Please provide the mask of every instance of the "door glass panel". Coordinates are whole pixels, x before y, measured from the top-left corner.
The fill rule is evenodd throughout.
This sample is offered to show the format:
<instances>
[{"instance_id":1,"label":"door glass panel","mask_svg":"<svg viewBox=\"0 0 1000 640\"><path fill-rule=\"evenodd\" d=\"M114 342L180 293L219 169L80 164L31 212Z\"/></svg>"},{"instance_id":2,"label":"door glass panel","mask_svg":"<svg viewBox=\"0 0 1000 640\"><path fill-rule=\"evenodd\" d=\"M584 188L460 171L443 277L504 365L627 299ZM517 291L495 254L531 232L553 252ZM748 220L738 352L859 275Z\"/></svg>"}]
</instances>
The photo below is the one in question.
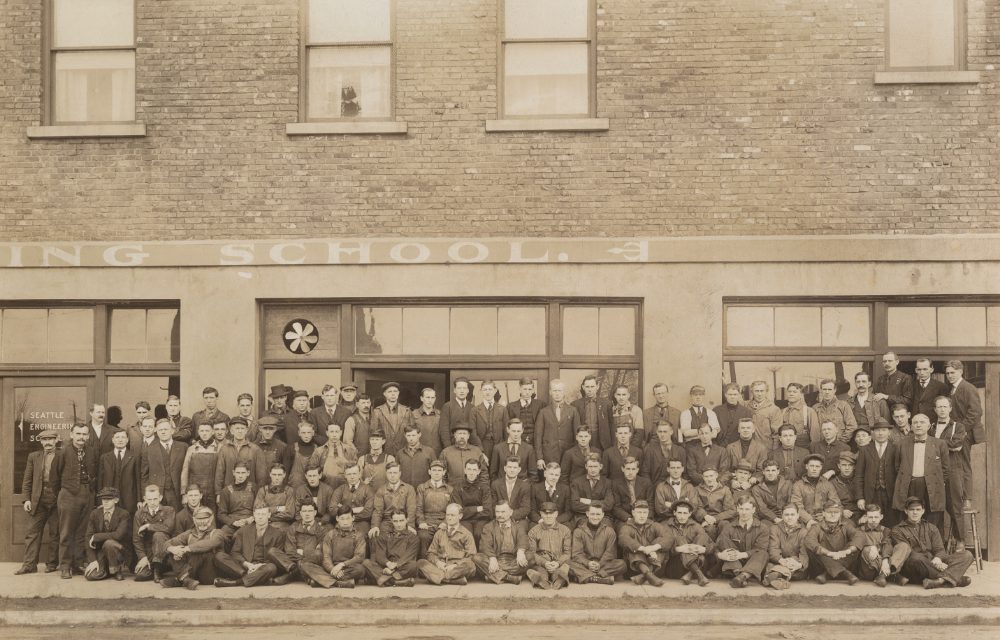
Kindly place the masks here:
<instances>
[{"instance_id":1,"label":"door glass panel","mask_svg":"<svg viewBox=\"0 0 1000 640\"><path fill-rule=\"evenodd\" d=\"M791 381L804 385L804 391L807 403L811 405L817 402L820 381L827 378L836 380L838 397L845 398L850 390L855 374L863 370L864 364L860 362L733 362L725 362L723 383L735 382L740 385L744 399L750 400L750 383L759 380L767 382L773 394L777 405L783 407L787 404L784 398L784 389Z\"/></svg>"},{"instance_id":2,"label":"door glass panel","mask_svg":"<svg viewBox=\"0 0 1000 640\"><path fill-rule=\"evenodd\" d=\"M638 369L560 369L560 379L565 383L566 401L571 402L582 397L581 387L584 377L588 375L596 375L599 386L598 395L609 400L613 399L614 389L619 385L623 384L630 388L632 403L638 403L639 393L639 374Z\"/></svg>"},{"instance_id":3,"label":"door glass panel","mask_svg":"<svg viewBox=\"0 0 1000 640\"><path fill-rule=\"evenodd\" d=\"M43 430L52 429L60 431L60 438L64 447L69 441L69 431L74 423L87 417L88 390L86 386L25 386L14 388L12 412L13 416L12 424L14 431L14 483L15 493L21 493L21 484L28 455L41 447L36 438Z\"/></svg>"}]
</instances>

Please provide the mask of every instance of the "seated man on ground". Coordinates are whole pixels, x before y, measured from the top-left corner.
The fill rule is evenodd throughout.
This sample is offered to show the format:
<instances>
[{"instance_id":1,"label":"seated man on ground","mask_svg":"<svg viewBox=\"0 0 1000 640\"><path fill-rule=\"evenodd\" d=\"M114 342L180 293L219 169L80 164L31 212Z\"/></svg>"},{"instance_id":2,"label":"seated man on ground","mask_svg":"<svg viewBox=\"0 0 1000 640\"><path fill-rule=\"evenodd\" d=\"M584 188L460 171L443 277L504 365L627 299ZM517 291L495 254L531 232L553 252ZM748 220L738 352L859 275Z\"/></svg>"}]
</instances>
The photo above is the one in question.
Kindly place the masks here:
<instances>
[{"instance_id":1,"label":"seated man on ground","mask_svg":"<svg viewBox=\"0 0 1000 640\"><path fill-rule=\"evenodd\" d=\"M843 507L839 500L834 499L827 502L823 511L823 520L816 525L809 528L805 540L806 549L809 553L811 570L817 583L825 584L828 578L844 578L850 586L859 582L856 573L860 551L865 545L865 539L851 522L843 517Z\"/></svg>"},{"instance_id":2,"label":"seated man on ground","mask_svg":"<svg viewBox=\"0 0 1000 640\"><path fill-rule=\"evenodd\" d=\"M428 581L435 585L446 584L467 585L467 579L475 575L475 566L473 559L476 553L476 546L471 532L460 525L462 510L460 505L453 503L446 506L444 527L436 530L427 552L427 558L418 562L417 568Z\"/></svg>"},{"instance_id":3,"label":"seated man on ground","mask_svg":"<svg viewBox=\"0 0 1000 640\"><path fill-rule=\"evenodd\" d=\"M673 515L664 525L667 533L666 538L672 546L669 550L669 558L663 572L664 576L671 579L678 578L686 586L694 579L701 588L707 586L710 582L705 575L711 556L714 552L715 546L703 527L694 520L694 506L686 500L679 500L673 504Z\"/></svg>"},{"instance_id":4,"label":"seated man on ground","mask_svg":"<svg viewBox=\"0 0 1000 640\"><path fill-rule=\"evenodd\" d=\"M904 503L906 519L891 530L891 535L896 548L905 545L909 547L909 553L900 570L900 585L910 580L921 580L925 590L944 587L965 587L971 584L971 577L964 574L973 561L973 555L964 549L950 554L946 552L938 528L922 519L925 511L921 500L917 497L909 496Z\"/></svg>"},{"instance_id":5,"label":"seated man on ground","mask_svg":"<svg viewBox=\"0 0 1000 640\"><path fill-rule=\"evenodd\" d=\"M762 584L778 590L788 589L791 581L806 579L809 562L809 556L805 546L806 528L800 521L797 507L789 502L782 510L780 521L771 527L768 548L769 561Z\"/></svg>"},{"instance_id":6,"label":"seated man on ground","mask_svg":"<svg viewBox=\"0 0 1000 640\"><path fill-rule=\"evenodd\" d=\"M588 507L587 521L572 532L570 572L580 584L589 583L613 585L616 577L624 574L626 569L625 562L617 557L617 537L613 528L606 520L603 505L599 503L593 503Z\"/></svg>"},{"instance_id":7,"label":"seated man on ground","mask_svg":"<svg viewBox=\"0 0 1000 640\"><path fill-rule=\"evenodd\" d=\"M733 576L729 584L734 588L744 588L751 579L760 581L766 566L768 555L769 530L767 525L759 521L755 516L755 501L747 494L742 494L736 502L737 518L733 521L724 521L716 543L717 557L722 563L719 573L723 576Z\"/></svg>"},{"instance_id":8,"label":"seated man on ground","mask_svg":"<svg viewBox=\"0 0 1000 640\"><path fill-rule=\"evenodd\" d=\"M85 538L88 563L84 575L87 580L102 580L110 574L120 581L123 577L123 565L128 542L129 512L118 506L119 500L118 490L112 487L105 487L97 495L100 505L92 511L88 519Z\"/></svg>"},{"instance_id":9,"label":"seated man on ground","mask_svg":"<svg viewBox=\"0 0 1000 640\"><path fill-rule=\"evenodd\" d=\"M390 510L384 518L392 525L379 535L371 538L371 558L362 562L369 577L379 587L393 586L406 587L414 587L414 578L417 572L417 563L419 544L418 536L408 525L407 514L403 511Z\"/></svg>"},{"instance_id":10,"label":"seated man on ground","mask_svg":"<svg viewBox=\"0 0 1000 640\"><path fill-rule=\"evenodd\" d=\"M648 581L652 586L661 587L665 582L655 574L662 571L672 545L670 537L664 528L650 519L650 506L647 500L637 500L632 506L632 516L619 528L619 541L624 553L626 563L632 574L630 578L637 586Z\"/></svg>"},{"instance_id":11,"label":"seated man on ground","mask_svg":"<svg viewBox=\"0 0 1000 640\"><path fill-rule=\"evenodd\" d=\"M570 529L557 521L558 512L554 503L546 502L539 507L541 521L529 530L529 548L534 560L534 566L525 572L534 587L544 589L559 589L569 585L569 560L571 556L571 536Z\"/></svg>"},{"instance_id":12,"label":"seated man on ground","mask_svg":"<svg viewBox=\"0 0 1000 640\"><path fill-rule=\"evenodd\" d=\"M202 506L193 511L193 527L168 540L166 549L174 575L162 578L160 583L162 587L171 588L182 586L190 590L195 590L200 585L213 585L217 573L215 561L216 554L224 548L225 536L215 527L215 516L210 508Z\"/></svg>"},{"instance_id":13,"label":"seated man on ground","mask_svg":"<svg viewBox=\"0 0 1000 640\"><path fill-rule=\"evenodd\" d=\"M512 509L506 501L500 501L494 508L495 519L484 526L480 539L479 552L472 558L476 567L486 580L498 584L505 582L519 585L530 564L528 553L529 542L526 530L512 523Z\"/></svg>"}]
</instances>

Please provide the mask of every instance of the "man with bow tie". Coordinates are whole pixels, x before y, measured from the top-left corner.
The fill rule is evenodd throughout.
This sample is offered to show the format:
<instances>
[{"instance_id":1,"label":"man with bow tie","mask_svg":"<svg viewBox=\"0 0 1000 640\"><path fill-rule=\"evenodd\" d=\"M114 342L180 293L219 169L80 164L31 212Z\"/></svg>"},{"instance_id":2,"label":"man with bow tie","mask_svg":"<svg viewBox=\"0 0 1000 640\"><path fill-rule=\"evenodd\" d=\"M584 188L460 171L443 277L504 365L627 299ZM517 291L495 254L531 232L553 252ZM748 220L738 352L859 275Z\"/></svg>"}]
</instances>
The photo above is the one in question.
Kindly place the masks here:
<instances>
[{"instance_id":1,"label":"man with bow tie","mask_svg":"<svg viewBox=\"0 0 1000 640\"><path fill-rule=\"evenodd\" d=\"M944 517L947 501L946 487L952 472L947 444L943 441L929 436L930 420L926 415L918 414L912 418L912 434L900 440L900 458L893 496L893 508L904 512L907 498L912 496L921 500L927 514L926 521L936 526L943 538Z\"/></svg>"}]
</instances>

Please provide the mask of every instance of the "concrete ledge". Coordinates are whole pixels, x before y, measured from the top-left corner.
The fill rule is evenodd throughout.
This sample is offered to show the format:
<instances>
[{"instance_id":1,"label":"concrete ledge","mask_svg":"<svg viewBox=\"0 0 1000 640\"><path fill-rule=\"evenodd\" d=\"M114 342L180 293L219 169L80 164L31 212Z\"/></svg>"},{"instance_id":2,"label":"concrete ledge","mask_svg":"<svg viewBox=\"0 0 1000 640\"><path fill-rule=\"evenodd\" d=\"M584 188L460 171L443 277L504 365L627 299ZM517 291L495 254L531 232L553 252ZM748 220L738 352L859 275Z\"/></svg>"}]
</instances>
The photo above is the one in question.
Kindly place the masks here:
<instances>
[{"instance_id":1,"label":"concrete ledge","mask_svg":"<svg viewBox=\"0 0 1000 640\"><path fill-rule=\"evenodd\" d=\"M875 73L874 84L878 85L889 84L975 84L980 82L980 71L881 71Z\"/></svg>"},{"instance_id":2,"label":"concrete ledge","mask_svg":"<svg viewBox=\"0 0 1000 640\"><path fill-rule=\"evenodd\" d=\"M485 131L490 132L543 131L607 131L609 127L609 118L549 118L529 119L520 119L486 120Z\"/></svg>"},{"instance_id":3,"label":"concrete ledge","mask_svg":"<svg viewBox=\"0 0 1000 640\"><path fill-rule=\"evenodd\" d=\"M127 124L97 124L45 126L33 126L27 128L27 138L32 139L86 138L113 137L146 137L146 127L144 123L129 123Z\"/></svg>"},{"instance_id":4,"label":"concrete ledge","mask_svg":"<svg viewBox=\"0 0 1000 640\"><path fill-rule=\"evenodd\" d=\"M345 135L368 134L406 134L408 130L407 122L391 121L358 121L356 122L299 122L286 124L286 135L292 136L307 135Z\"/></svg>"},{"instance_id":5,"label":"concrete ledge","mask_svg":"<svg viewBox=\"0 0 1000 640\"><path fill-rule=\"evenodd\" d=\"M883 608L853 609L848 616L843 609L659 609L527 610L505 609L477 610L403 610L381 609L340 611L334 610L298 610L294 612L295 625L327 626L419 625L424 626L451 625L613 625L623 626L678 625L791 625L801 624L880 625L1000 624L1000 609L946 608ZM140 611L46 610L0 612L0 626L145 626L210 627L267 626L285 624L285 619L275 608L237 611L211 610Z\"/></svg>"}]
</instances>

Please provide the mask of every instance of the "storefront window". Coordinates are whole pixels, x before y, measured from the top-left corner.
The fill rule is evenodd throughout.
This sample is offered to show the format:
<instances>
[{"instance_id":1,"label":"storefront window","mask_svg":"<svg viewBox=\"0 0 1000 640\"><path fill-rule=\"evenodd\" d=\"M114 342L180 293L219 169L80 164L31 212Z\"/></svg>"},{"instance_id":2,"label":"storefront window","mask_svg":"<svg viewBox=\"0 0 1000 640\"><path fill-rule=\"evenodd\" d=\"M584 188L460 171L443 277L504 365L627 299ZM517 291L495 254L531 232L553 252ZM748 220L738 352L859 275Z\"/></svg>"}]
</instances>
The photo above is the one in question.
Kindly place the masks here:
<instances>
[{"instance_id":1,"label":"storefront window","mask_svg":"<svg viewBox=\"0 0 1000 640\"><path fill-rule=\"evenodd\" d=\"M636 355L636 311L634 307L598 307L568 306L563 309L563 353L567 355L615 356L622 355Z\"/></svg>"},{"instance_id":2,"label":"storefront window","mask_svg":"<svg viewBox=\"0 0 1000 640\"><path fill-rule=\"evenodd\" d=\"M870 308L866 306L798 305L752 306L733 305L726 308L726 342L728 347L746 348L753 347L866 347L870 345Z\"/></svg>"},{"instance_id":3,"label":"storefront window","mask_svg":"<svg viewBox=\"0 0 1000 640\"><path fill-rule=\"evenodd\" d=\"M140 401L147 401L155 413L157 405L165 405L166 399L169 395L180 395L180 376L152 376L130 375L128 376L109 376L107 380L107 407L117 406L122 410L123 419L119 427L124 428L136 424L135 404ZM188 415L194 410L188 407L184 415ZM232 415L233 411L226 407L226 413Z\"/></svg>"}]
</instances>

